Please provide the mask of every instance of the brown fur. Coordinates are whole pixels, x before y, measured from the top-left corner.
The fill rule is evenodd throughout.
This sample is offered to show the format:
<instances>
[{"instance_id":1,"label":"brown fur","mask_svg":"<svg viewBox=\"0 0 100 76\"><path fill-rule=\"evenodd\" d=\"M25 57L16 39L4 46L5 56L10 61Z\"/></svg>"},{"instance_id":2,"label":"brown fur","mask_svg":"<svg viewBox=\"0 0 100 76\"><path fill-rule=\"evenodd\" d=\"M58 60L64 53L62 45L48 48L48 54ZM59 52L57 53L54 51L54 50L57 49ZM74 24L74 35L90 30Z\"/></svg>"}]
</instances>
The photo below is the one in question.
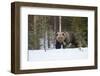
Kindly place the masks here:
<instances>
[{"instance_id":1,"label":"brown fur","mask_svg":"<svg viewBox=\"0 0 100 76\"><path fill-rule=\"evenodd\" d=\"M81 46L81 42L78 38L77 35L73 34L75 33L69 32L57 32L56 35L56 47L58 42L59 44L63 45L63 48L70 47L81 47L82 45Z\"/></svg>"}]
</instances>

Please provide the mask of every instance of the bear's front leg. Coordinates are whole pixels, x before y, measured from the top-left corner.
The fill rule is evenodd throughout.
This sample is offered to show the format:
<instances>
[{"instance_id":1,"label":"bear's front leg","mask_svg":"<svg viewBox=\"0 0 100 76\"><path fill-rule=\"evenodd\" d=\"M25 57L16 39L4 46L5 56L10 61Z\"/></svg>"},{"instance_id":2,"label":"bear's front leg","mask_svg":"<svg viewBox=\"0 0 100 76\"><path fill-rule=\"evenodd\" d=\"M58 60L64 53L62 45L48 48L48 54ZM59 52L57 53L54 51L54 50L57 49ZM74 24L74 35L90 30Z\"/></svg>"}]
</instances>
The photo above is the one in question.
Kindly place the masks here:
<instances>
[{"instance_id":1,"label":"bear's front leg","mask_svg":"<svg viewBox=\"0 0 100 76\"><path fill-rule=\"evenodd\" d=\"M56 46L55 44L56 48L56 49L60 49L61 47L61 43L60 43L56 41Z\"/></svg>"}]
</instances>

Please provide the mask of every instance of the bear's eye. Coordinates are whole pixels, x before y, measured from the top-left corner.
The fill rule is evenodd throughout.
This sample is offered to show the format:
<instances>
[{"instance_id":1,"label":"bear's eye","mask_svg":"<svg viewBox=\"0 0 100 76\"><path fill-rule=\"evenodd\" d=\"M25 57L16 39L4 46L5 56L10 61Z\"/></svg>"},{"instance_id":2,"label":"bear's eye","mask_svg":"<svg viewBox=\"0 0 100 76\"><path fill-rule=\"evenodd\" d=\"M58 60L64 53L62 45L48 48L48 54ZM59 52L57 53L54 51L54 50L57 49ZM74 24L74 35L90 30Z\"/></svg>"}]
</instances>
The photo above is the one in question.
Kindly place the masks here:
<instances>
[{"instance_id":1,"label":"bear's eye","mask_svg":"<svg viewBox=\"0 0 100 76\"><path fill-rule=\"evenodd\" d=\"M64 36L64 32L62 35Z\"/></svg>"},{"instance_id":2,"label":"bear's eye","mask_svg":"<svg viewBox=\"0 0 100 76\"><path fill-rule=\"evenodd\" d=\"M58 34L55 35L58 36Z\"/></svg>"}]
</instances>

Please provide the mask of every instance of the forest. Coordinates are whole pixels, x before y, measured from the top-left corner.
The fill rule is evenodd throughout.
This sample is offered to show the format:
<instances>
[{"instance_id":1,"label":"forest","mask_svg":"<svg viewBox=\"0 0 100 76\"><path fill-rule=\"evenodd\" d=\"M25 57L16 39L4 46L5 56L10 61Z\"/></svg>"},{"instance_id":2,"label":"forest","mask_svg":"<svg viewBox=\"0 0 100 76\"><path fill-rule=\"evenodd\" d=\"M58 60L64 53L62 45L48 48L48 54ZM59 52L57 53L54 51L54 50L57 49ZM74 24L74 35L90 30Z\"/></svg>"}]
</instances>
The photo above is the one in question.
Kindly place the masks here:
<instances>
[{"instance_id":1,"label":"forest","mask_svg":"<svg viewBox=\"0 0 100 76\"><path fill-rule=\"evenodd\" d=\"M69 31L74 32L77 34L78 34L78 38L80 39L82 43L82 47L87 47L88 43L88 18L86 17L77 17L71 16L73 17L69 16L54 16L38 15L28 15L28 50L37 50L41 49L44 50L51 49L55 49L55 36L56 32L62 31L63 32Z\"/></svg>"}]
</instances>

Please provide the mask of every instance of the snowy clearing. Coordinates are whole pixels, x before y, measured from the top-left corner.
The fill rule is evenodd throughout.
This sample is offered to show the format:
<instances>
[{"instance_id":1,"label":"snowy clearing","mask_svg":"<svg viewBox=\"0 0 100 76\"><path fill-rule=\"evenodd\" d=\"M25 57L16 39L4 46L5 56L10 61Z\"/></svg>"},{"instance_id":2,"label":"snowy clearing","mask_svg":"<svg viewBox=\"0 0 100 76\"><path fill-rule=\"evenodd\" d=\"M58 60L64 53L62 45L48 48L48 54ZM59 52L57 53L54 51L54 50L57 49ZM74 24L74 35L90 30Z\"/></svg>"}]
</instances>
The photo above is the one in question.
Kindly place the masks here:
<instances>
[{"instance_id":1,"label":"snowy clearing","mask_svg":"<svg viewBox=\"0 0 100 76\"><path fill-rule=\"evenodd\" d=\"M37 51L33 50L29 50L28 60L31 61L48 61L61 60L71 60L80 59L84 59L88 58L88 48L82 48L82 50L79 50L79 48L69 48L65 49L58 49L46 50L46 52L43 50L35 50Z\"/></svg>"}]
</instances>

